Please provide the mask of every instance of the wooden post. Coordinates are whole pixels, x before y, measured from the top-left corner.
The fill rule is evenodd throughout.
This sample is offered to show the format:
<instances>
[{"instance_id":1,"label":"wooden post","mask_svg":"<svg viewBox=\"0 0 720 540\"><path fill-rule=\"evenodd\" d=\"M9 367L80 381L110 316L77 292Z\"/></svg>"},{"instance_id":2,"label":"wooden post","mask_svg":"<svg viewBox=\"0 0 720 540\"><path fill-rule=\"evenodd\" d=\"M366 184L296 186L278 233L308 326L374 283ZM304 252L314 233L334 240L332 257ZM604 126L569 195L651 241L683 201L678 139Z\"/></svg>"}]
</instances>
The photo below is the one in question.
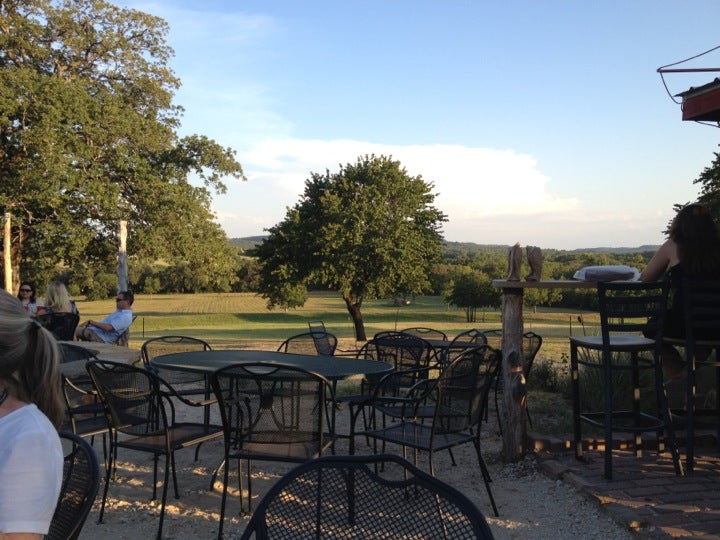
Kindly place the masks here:
<instances>
[{"instance_id":1,"label":"wooden post","mask_svg":"<svg viewBox=\"0 0 720 540\"><path fill-rule=\"evenodd\" d=\"M504 412L503 432L503 456L505 461L517 461L524 456L526 448L527 429L526 418L527 413L525 395L525 383L523 371L523 316L522 312L523 298L523 288L503 288L502 311L502 321L503 335L502 346L503 360L502 364Z\"/></svg>"},{"instance_id":2,"label":"wooden post","mask_svg":"<svg viewBox=\"0 0 720 540\"><path fill-rule=\"evenodd\" d=\"M11 239L11 214L7 211L4 216L4 236L3 240L4 268L4 287L7 292L13 293L12 280L12 262Z\"/></svg>"},{"instance_id":3,"label":"wooden post","mask_svg":"<svg viewBox=\"0 0 720 540\"><path fill-rule=\"evenodd\" d=\"M117 271L118 281L118 292L128 290L128 273L126 248L127 234L127 221L121 220L119 228L119 236L118 267Z\"/></svg>"},{"instance_id":4,"label":"wooden post","mask_svg":"<svg viewBox=\"0 0 720 540\"><path fill-rule=\"evenodd\" d=\"M527 450L527 405L523 377L523 369L524 357L522 349L524 328L523 311L523 289L528 288L559 289L576 289L593 288L597 285L592 282L569 280L527 281L493 280L492 285L502 290L503 364L503 380L504 384L503 399L505 410L501 420L503 424L503 456L506 461L518 461Z\"/></svg>"}]
</instances>

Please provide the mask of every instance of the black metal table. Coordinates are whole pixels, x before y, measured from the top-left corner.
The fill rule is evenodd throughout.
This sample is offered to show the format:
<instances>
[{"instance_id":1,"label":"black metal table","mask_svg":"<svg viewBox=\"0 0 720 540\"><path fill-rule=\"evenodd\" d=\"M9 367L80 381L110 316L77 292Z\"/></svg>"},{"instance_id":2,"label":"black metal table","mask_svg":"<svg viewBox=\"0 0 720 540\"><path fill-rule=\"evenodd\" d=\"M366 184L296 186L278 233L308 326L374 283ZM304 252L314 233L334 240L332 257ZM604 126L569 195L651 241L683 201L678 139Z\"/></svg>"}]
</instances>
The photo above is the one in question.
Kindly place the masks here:
<instances>
[{"instance_id":1,"label":"black metal table","mask_svg":"<svg viewBox=\"0 0 720 540\"><path fill-rule=\"evenodd\" d=\"M333 382L347 379L358 376L373 377L379 378L393 370L393 365L381 361L329 356L308 355L258 350L242 349L244 350L217 350L181 352L158 356L153 359L153 366L159 369L164 369L208 374L220 368L237 363L265 362L278 363L295 366L321 375Z\"/></svg>"}]
</instances>

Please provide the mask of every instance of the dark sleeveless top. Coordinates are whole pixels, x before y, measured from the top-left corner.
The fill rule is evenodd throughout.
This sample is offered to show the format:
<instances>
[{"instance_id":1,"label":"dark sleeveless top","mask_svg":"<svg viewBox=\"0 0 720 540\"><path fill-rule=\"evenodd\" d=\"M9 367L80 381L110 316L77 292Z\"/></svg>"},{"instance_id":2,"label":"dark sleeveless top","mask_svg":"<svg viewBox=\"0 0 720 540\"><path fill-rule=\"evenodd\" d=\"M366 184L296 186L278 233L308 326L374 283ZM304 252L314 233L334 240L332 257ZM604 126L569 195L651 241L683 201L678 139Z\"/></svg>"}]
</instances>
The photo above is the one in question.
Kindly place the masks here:
<instances>
[{"instance_id":1,"label":"dark sleeveless top","mask_svg":"<svg viewBox=\"0 0 720 540\"><path fill-rule=\"evenodd\" d=\"M670 290L668 300L668 308L666 312L663 328L663 336L673 338L685 338L685 330L681 284L686 275L679 262L678 264L670 268L667 273L667 278L670 283Z\"/></svg>"},{"instance_id":2,"label":"dark sleeveless top","mask_svg":"<svg viewBox=\"0 0 720 540\"><path fill-rule=\"evenodd\" d=\"M683 307L682 286L683 279L687 277L694 278L684 271L680 263L668 269L667 278L670 282L670 288L668 300L668 308L665 317L663 332L664 337L685 339L685 328ZM697 335L693 335L695 339L717 339L712 329L702 329L697 331ZM718 279L717 275L710 277L702 277L699 279Z\"/></svg>"}]
</instances>

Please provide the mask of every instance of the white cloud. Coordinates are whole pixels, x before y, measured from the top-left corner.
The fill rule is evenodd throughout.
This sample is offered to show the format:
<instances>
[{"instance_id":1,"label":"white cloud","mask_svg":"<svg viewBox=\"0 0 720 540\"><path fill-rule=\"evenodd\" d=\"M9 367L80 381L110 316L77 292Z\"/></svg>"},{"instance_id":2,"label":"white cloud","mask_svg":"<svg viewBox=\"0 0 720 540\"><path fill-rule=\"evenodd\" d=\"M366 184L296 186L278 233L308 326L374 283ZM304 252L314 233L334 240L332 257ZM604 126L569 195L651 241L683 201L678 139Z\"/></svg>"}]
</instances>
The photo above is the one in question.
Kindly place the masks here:
<instances>
[{"instance_id":1,"label":"white cloud","mask_svg":"<svg viewBox=\"0 0 720 540\"><path fill-rule=\"evenodd\" d=\"M391 156L399 161L411 175L421 175L425 181L433 181L437 195L435 205L449 216L449 222L445 227L448 238L482 242L477 231L488 231L479 225L484 222L494 223L494 235L500 237L504 228L499 223L525 222L529 216L536 224L554 216L578 213L579 202L575 199L559 197L549 192L550 179L539 171L534 157L511 151L448 145L419 145L397 146L349 140L326 141L318 140L300 140L287 138L261 141L238 155L249 182L230 186L228 196L217 198L215 206L220 220L230 236L245 236L258 234L283 219L286 208L295 204L304 189L304 182L312 172L337 171L340 164L354 163L359 155L371 154Z\"/></svg>"}]
</instances>

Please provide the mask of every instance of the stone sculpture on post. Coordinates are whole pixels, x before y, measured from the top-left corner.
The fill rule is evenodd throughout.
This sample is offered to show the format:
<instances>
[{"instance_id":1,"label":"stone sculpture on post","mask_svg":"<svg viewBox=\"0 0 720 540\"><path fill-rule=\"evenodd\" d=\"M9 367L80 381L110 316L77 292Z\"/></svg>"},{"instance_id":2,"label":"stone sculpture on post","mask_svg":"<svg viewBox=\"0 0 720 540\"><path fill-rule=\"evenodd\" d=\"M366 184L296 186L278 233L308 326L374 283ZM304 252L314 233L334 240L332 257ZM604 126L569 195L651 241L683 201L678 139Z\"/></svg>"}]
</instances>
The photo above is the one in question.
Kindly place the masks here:
<instances>
[{"instance_id":1,"label":"stone sculpture on post","mask_svg":"<svg viewBox=\"0 0 720 540\"><path fill-rule=\"evenodd\" d=\"M520 281L520 275L522 260L522 251L519 241L514 246L510 248L508 256L508 272L507 281Z\"/></svg>"},{"instance_id":2,"label":"stone sculpture on post","mask_svg":"<svg viewBox=\"0 0 720 540\"><path fill-rule=\"evenodd\" d=\"M528 246L526 247L528 261L530 268L530 274L525 277L526 281L540 281L541 279L543 262L542 257L541 248L534 246Z\"/></svg>"}]
</instances>

